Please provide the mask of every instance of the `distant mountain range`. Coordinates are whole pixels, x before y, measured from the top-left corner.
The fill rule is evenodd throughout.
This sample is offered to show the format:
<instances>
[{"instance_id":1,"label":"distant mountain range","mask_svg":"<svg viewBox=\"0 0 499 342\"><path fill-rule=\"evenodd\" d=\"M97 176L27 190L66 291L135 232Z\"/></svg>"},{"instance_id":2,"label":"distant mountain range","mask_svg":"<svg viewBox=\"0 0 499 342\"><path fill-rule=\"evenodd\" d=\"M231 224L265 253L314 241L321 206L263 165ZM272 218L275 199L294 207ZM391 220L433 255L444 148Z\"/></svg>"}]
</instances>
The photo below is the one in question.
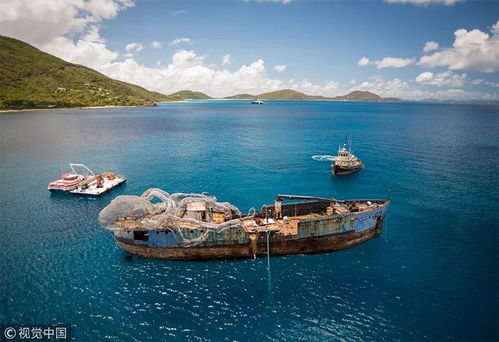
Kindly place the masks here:
<instances>
[{"instance_id":1,"label":"distant mountain range","mask_svg":"<svg viewBox=\"0 0 499 342\"><path fill-rule=\"evenodd\" d=\"M402 101L401 99L393 97L384 98L379 96L379 95L366 91L354 91L346 95L334 97L333 100L342 101L362 101L385 102L398 102Z\"/></svg>"},{"instance_id":2,"label":"distant mountain range","mask_svg":"<svg viewBox=\"0 0 499 342\"><path fill-rule=\"evenodd\" d=\"M254 99L287 100L322 100L345 101L362 101L385 102L398 102L403 100L396 98L384 98L367 91L355 91L343 96L331 97L327 97L315 95L309 95L290 89L281 90L254 95L246 94L242 94L226 97L226 99Z\"/></svg>"},{"instance_id":3,"label":"distant mountain range","mask_svg":"<svg viewBox=\"0 0 499 342\"><path fill-rule=\"evenodd\" d=\"M254 99L259 98L257 99L280 100L327 100L328 98L320 96L309 95L290 89L283 89L280 90L258 94L258 95L243 94L233 95L235 96L226 97L226 99Z\"/></svg>"},{"instance_id":4,"label":"distant mountain range","mask_svg":"<svg viewBox=\"0 0 499 342\"><path fill-rule=\"evenodd\" d=\"M367 91L352 91L346 95L333 97L327 97L315 95L309 95L290 89L284 89L275 91L263 93L255 95L245 93L226 97L222 99L251 100L257 99L268 100L294 100L311 101L315 100L330 101L348 101L371 102L397 102L406 101L399 98L393 97L382 97L374 93ZM443 100L431 98L415 101L407 101L410 102L438 103L457 104L498 104L498 100ZM204 93L187 90L183 90L169 95L167 96L176 100L188 100L211 99L216 99Z\"/></svg>"},{"instance_id":5,"label":"distant mountain range","mask_svg":"<svg viewBox=\"0 0 499 342\"><path fill-rule=\"evenodd\" d=\"M223 98L225 99L243 99L250 100L254 99L273 100L323 100L346 101L362 101L385 102L397 102L403 100L396 98L384 98L367 91L354 91L346 95L334 97L334 98L315 95L309 95L290 89L284 89L280 90L253 95L249 94L239 94ZM167 95L170 97L181 100L196 99L213 99L210 96L201 92L195 92L186 90Z\"/></svg>"},{"instance_id":6,"label":"distant mountain range","mask_svg":"<svg viewBox=\"0 0 499 342\"><path fill-rule=\"evenodd\" d=\"M158 101L171 101L175 99L156 92L152 92L135 85L112 79L92 69L79 65L73 64L43 52L24 42L0 35L0 109L13 109L36 108L102 106L114 105L119 106L139 106L152 105Z\"/></svg>"}]
</instances>

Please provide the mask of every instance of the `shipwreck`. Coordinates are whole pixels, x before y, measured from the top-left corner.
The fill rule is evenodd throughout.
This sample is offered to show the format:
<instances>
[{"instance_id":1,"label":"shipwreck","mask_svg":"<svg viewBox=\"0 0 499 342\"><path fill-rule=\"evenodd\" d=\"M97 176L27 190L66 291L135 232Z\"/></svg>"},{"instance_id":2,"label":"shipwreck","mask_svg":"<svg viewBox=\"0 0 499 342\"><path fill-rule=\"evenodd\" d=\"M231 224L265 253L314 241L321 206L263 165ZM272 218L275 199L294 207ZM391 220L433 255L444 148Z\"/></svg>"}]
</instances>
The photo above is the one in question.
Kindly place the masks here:
<instances>
[{"instance_id":1,"label":"shipwreck","mask_svg":"<svg viewBox=\"0 0 499 342\"><path fill-rule=\"evenodd\" d=\"M115 240L120 247L130 254L147 258L178 260L203 260L252 258L281 255L323 253L354 247L381 234L383 221L390 201L386 199L343 200L310 196L277 195L274 204L263 206L260 211L253 209L247 214L242 214L236 206L226 202L218 202L216 197L203 194L168 193L159 189L149 189L140 196L118 196L99 213L99 221L103 227L113 232Z\"/></svg>"}]
</instances>

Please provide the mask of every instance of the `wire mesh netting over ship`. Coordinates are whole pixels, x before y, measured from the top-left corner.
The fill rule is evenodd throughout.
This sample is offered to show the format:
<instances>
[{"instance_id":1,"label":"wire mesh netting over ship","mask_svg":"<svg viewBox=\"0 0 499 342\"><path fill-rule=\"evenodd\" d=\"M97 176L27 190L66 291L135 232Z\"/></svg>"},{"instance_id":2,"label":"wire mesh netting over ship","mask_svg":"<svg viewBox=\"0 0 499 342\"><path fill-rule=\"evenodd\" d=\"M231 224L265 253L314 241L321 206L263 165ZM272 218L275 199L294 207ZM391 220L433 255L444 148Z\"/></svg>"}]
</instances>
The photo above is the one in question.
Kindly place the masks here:
<instances>
[{"instance_id":1,"label":"wire mesh netting over ship","mask_svg":"<svg viewBox=\"0 0 499 342\"><path fill-rule=\"evenodd\" d=\"M99 213L99 223L110 230L128 228L152 230L169 230L174 232L179 244L185 246L191 246L199 244L205 241L211 232L217 234L227 229L239 229L243 228L241 214L237 207L227 202L217 202L216 197L195 193L178 193L170 194L160 189L153 188L146 191L140 196L134 196L126 195L117 197ZM182 229L199 230L202 234L194 238L187 238Z\"/></svg>"}]
</instances>

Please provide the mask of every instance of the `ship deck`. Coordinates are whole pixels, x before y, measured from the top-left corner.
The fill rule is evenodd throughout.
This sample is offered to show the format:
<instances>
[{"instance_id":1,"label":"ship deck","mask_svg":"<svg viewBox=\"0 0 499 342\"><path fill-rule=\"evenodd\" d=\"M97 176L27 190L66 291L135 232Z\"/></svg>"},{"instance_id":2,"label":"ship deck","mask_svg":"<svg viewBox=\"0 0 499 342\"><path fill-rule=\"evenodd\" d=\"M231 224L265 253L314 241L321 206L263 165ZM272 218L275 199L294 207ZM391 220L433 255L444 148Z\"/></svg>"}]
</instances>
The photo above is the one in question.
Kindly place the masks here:
<instances>
[{"instance_id":1,"label":"ship deck","mask_svg":"<svg viewBox=\"0 0 499 342\"><path fill-rule=\"evenodd\" d=\"M293 216L288 216L278 219L268 219L257 216L245 216L241 217L240 222L247 233L255 233L268 231L273 232L278 232L282 235L286 236L298 234L298 226L300 221L324 218L329 218L335 216L344 216L350 214L356 214L374 210L384 204L373 202L369 205L367 201L345 201L343 205L332 205L333 212L327 213L323 212L311 213ZM161 220L162 213L156 213L154 214L148 214L141 217L136 217L130 216L121 218L116 222L119 227L130 229L136 229L140 230L147 229L157 229L157 222ZM200 229L199 225L187 220L181 223L183 228Z\"/></svg>"},{"instance_id":2,"label":"ship deck","mask_svg":"<svg viewBox=\"0 0 499 342\"><path fill-rule=\"evenodd\" d=\"M98 196L122 184L126 181L126 178L119 176L121 177L117 177L114 179L110 180L106 178L105 177L103 183L102 187L91 186L85 189L79 188L79 187L69 192L73 194L93 196Z\"/></svg>"}]
</instances>

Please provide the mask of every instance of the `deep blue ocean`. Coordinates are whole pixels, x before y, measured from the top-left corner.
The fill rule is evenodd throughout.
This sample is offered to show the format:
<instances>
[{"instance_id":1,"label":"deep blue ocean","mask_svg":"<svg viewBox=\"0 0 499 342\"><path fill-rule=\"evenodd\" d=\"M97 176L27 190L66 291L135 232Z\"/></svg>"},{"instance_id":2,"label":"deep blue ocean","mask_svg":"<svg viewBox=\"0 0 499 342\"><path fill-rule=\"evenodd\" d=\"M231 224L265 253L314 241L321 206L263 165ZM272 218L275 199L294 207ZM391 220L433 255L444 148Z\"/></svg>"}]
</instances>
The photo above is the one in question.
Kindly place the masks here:
<instances>
[{"instance_id":1,"label":"deep blue ocean","mask_svg":"<svg viewBox=\"0 0 499 342\"><path fill-rule=\"evenodd\" d=\"M45 111L0 114L0 322L5 325L70 324L72 338L79 341L265 341L498 340L498 110L497 106L400 103L314 102L272 101L265 105L251 105L246 101L201 101L161 105L157 107ZM117 194L139 194L152 186L171 192L207 192L236 205L244 212L272 202L276 193L328 196L340 198L392 198L382 236L352 249L328 254L271 258L268 272L266 259L217 262L176 262L135 258L126 262L124 252L116 246L112 233L98 226L97 215ZM84 163L96 172L114 171L127 177L127 184L99 198L49 194L47 184L60 176L61 166L71 162ZM353 150L366 165L358 174L339 177L330 175L330 162L313 160L314 155L335 154L347 131L353 135Z\"/></svg>"}]
</instances>

